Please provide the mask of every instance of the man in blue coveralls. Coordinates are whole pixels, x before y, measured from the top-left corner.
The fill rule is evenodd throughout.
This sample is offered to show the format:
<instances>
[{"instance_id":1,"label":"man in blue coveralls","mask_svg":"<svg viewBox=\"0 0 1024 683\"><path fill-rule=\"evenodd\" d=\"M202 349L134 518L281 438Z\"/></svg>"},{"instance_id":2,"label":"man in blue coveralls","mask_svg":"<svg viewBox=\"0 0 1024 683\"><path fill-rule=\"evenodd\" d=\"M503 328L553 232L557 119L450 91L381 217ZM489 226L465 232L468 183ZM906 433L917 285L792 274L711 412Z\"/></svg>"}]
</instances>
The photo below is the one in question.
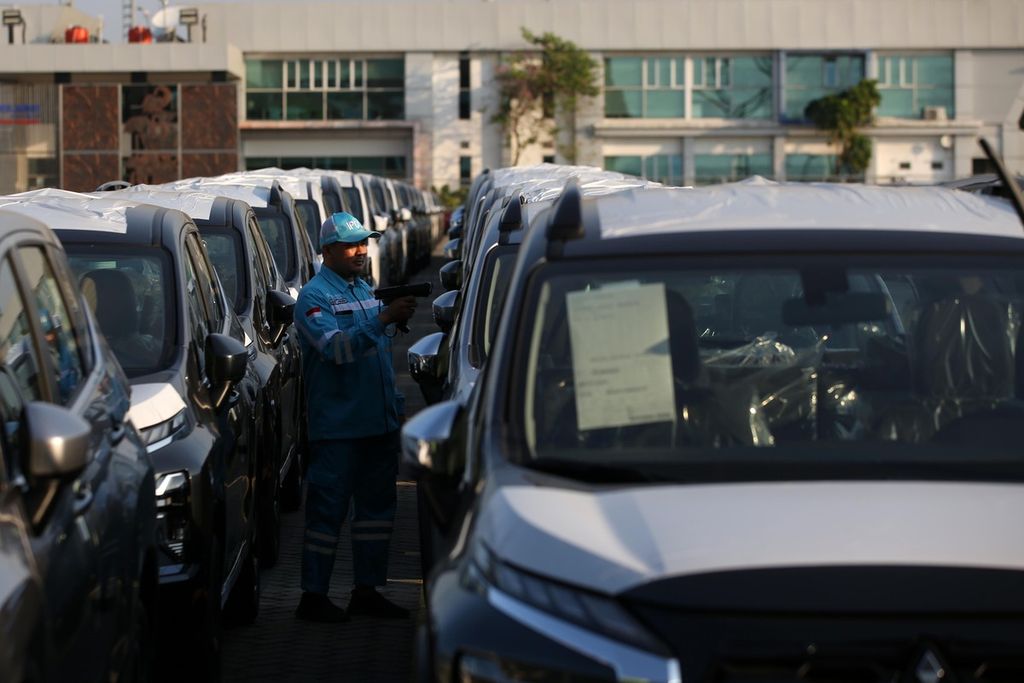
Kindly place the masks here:
<instances>
[{"instance_id":1,"label":"man in blue coveralls","mask_svg":"<svg viewBox=\"0 0 1024 683\"><path fill-rule=\"evenodd\" d=\"M415 311L415 297L399 298L386 307L374 297L372 287L359 277L365 266L368 238L379 238L379 233L366 230L355 217L343 212L334 214L321 226L320 237L324 268L301 289L295 309L295 324L300 332L311 460L307 476L306 518L301 583L303 594L295 615L300 619L323 622L340 622L352 615L403 618L409 612L385 599L374 587L386 584L388 548L396 505L396 482L400 427L404 419L404 397L397 391L391 355L395 324L407 321ZM354 497L354 511L351 532L354 561L354 585L347 611L331 603L327 596L339 532Z\"/></svg>"}]
</instances>

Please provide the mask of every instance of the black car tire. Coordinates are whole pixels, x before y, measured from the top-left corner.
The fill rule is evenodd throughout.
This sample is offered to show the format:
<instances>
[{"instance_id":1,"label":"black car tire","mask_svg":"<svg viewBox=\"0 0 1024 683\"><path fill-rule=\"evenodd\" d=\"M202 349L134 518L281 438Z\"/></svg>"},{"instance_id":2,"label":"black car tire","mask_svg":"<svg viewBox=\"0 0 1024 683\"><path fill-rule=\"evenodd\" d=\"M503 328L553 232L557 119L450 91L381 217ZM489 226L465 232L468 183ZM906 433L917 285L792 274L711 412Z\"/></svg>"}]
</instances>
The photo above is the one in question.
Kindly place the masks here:
<instances>
[{"instance_id":1,"label":"black car tire","mask_svg":"<svg viewBox=\"0 0 1024 683\"><path fill-rule=\"evenodd\" d=\"M261 581L261 566L258 547L250 551L233 587L227 605L226 615L232 625L246 625L255 622L258 616L260 603Z\"/></svg>"}]
</instances>

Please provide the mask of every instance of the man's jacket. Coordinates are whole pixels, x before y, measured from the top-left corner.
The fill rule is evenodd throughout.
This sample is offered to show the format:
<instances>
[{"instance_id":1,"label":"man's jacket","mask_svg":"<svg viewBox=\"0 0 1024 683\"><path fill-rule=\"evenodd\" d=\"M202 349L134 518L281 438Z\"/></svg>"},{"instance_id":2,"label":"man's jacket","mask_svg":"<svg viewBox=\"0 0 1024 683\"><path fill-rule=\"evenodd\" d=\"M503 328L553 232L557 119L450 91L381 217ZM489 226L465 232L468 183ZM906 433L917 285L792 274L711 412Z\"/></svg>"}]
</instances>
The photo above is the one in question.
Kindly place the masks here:
<instances>
[{"instance_id":1,"label":"man's jacket","mask_svg":"<svg viewBox=\"0 0 1024 683\"><path fill-rule=\"evenodd\" d=\"M383 306L373 295L371 287L358 277L351 284L325 266L301 289L295 309L295 323L299 332L310 440L356 438L383 434L400 429L399 415L404 415L404 397L397 391L393 366L391 339L378 318Z\"/></svg>"}]
</instances>

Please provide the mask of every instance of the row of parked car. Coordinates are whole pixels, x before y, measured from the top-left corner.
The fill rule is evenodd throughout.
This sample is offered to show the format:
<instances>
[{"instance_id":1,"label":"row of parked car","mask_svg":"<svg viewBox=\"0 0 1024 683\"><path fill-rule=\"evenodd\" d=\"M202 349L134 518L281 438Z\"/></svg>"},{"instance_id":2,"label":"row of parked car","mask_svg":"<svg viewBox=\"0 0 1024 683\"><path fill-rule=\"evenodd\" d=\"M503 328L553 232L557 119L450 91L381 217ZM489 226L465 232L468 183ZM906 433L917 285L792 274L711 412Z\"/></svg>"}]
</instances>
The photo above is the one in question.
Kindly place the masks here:
<instances>
[{"instance_id":1,"label":"row of parked car","mask_svg":"<svg viewBox=\"0 0 1024 683\"><path fill-rule=\"evenodd\" d=\"M265 169L210 178L194 178L152 187L109 183L91 195L48 189L0 198L0 405L5 425L0 437L0 681L150 680L157 661L168 678L215 680L220 677L221 643L225 621L254 621L259 610L260 570L279 558L280 512L300 506L305 453L304 404L298 341L292 325L296 294L321 266L315 247L319 226L330 212L349 211L384 234L367 276L382 284L401 283L429 254L443 219L434 196L390 179L328 171Z\"/></svg>"},{"instance_id":2,"label":"row of parked car","mask_svg":"<svg viewBox=\"0 0 1024 683\"><path fill-rule=\"evenodd\" d=\"M403 458L417 478L426 617L418 628L418 681L588 680L709 681L1007 682L1024 680L1024 546L1016 523L1024 508L1024 212L1019 189L1005 177L963 180L948 188L749 182L698 188L666 188L594 169L544 165L486 172L474 180L467 203L453 215L442 293L432 307L440 330L411 346L408 366L430 404L403 427Z\"/></svg>"}]
</instances>

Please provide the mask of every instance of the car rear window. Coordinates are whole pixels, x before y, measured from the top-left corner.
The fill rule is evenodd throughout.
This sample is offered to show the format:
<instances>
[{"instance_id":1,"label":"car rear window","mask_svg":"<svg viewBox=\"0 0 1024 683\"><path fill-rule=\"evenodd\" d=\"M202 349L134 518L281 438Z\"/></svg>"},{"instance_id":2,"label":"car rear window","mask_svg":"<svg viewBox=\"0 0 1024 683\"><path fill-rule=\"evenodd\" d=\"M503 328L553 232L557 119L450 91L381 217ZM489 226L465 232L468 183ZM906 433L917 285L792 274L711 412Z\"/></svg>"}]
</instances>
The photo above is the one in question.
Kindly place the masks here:
<instances>
[{"instance_id":1,"label":"car rear window","mask_svg":"<svg viewBox=\"0 0 1024 683\"><path fill-rule=\"evenodd\" d=\"M176 337L174 293L174 280L171 275L170 259L165 252L155 248L121 249L94 247L65 243L69 263L85 300L92 309L108 343L129 378L146 375L168 368L172 363Z\"/></svg>"}]
</instances>

